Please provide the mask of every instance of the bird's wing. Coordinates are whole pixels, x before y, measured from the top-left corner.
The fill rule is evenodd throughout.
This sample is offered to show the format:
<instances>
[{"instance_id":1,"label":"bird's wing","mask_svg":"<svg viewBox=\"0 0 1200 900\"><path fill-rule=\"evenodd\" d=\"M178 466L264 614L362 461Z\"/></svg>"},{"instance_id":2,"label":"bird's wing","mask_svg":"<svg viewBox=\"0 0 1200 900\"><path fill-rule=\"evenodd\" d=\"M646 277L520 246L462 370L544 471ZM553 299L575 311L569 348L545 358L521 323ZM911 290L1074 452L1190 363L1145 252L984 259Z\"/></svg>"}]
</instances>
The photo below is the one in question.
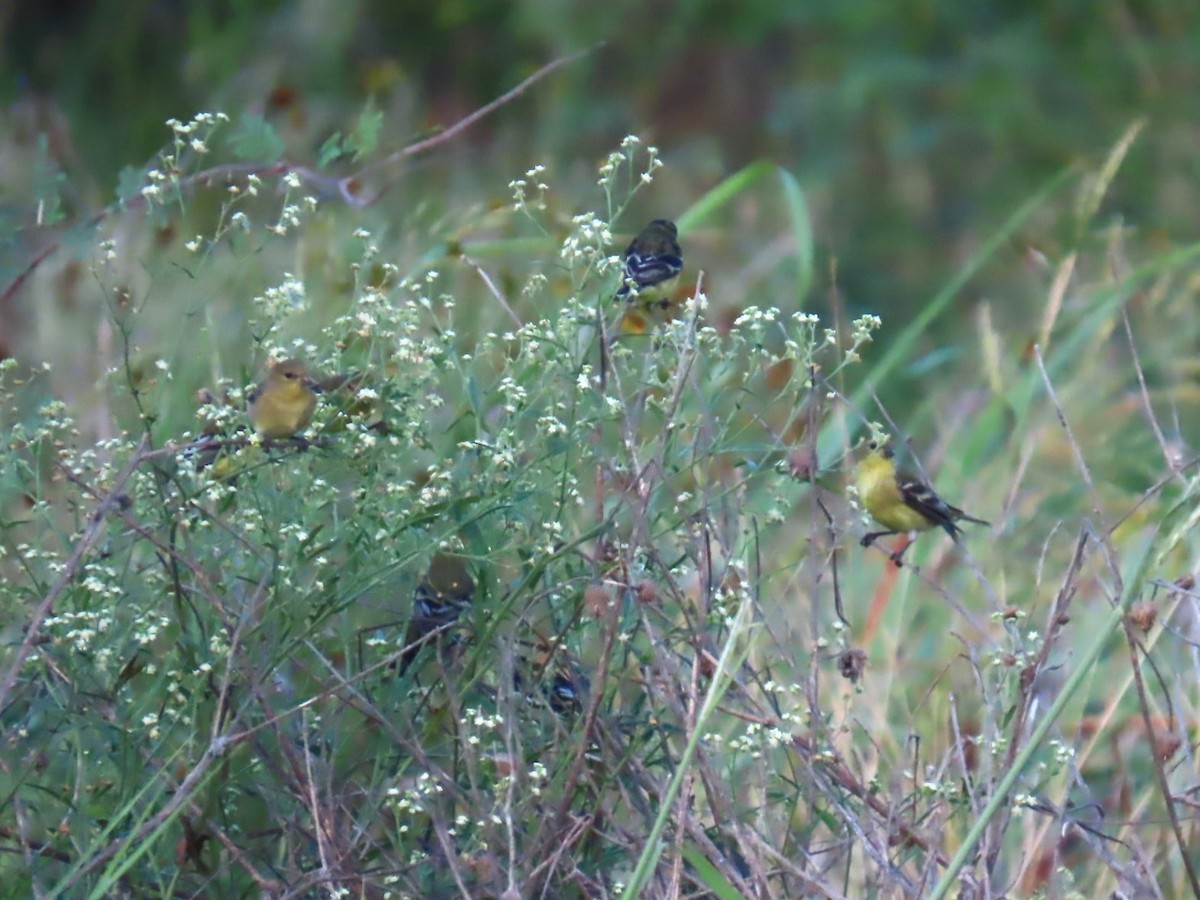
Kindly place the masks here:
<instances>
[{"instance_id":1,"label":"bird's wing","mask_svg":"<svg viewBox=\"0 0 1200 900\"><path fill-rule=\"evenodd\" d=\"M904 503L934 524L944 527L953 534L957 530L954 524L956 510L939 497L930 485L911 473L897 472L897 484Z\"/></svg>"},{"instance_id":2,"label":"bird's wing","mask_svg":"<svg viewBox=\"0 0 1200 900\"><path fill-rule=\"evenodd\" d=\"M426 632L456 621L463 611L469 607L473 599L473 593L446 593L440 592L424 581L418 585L414 595L413 622L419 622Z\"/></svg>"},{"instance_id":3,"label":"bird's wing","mask_svg":"<svg viewBox=\"0 0 1200 900\"><path fill-rule=\"evenodd\" d=\"M654 285L669 280L682 272L683 265L681 257L668 254L643 254L631 252L626 256L625 265L627 278L640 288Z\"/></svg>"}]
</instances>

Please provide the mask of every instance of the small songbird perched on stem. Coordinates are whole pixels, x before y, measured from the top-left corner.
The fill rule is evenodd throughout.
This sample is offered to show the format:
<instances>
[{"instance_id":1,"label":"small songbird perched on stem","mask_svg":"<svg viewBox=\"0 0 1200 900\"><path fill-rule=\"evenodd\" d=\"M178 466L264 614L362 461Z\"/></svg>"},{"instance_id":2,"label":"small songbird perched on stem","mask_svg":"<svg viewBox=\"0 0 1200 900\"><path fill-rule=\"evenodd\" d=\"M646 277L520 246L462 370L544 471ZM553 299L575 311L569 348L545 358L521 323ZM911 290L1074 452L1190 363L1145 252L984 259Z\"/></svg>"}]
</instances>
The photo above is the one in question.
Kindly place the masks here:
<instances>
[{"instance_id":1,"label":"small songbird perched on stem","mask_svg":"<svg viewBox=\"0 0 1200 900\"><path fill-rule=\"evenodd\" d=\"M438 552L431 562L428 574L419 582L415 591L412 616L405 636L406 647L400 658L398 674L403 675L428 641L422 640L438 630L446 631L474 601L475 584L463 558ZM440 635L431 641L443 647L454 644L453 638Z\"/></svg>"},{"instance_id":2,"label":"small songbird perched on stem","mask_svg":"<svg viewBox=\"0 0 1200 900\"><path fill-rule=\"evenodd\" d=\"M676 224L666 219L654 219L631 242L625 252L621 286L615 297L625 300L628 306L622 321L622 330L643 333L651 328L652 320L660 319L672 307L672 295L678 285L683 265Z\"/></svg>"},{"instance_id":3,"label":"small songbird perched on stem","mask_svg":"<svg viewBox=\"0 0 1200 900\"><path fill-rule=\"evenodd\" d=\"M682 251L677 239L678 233L676 225L668 219L655 219L648 224L630 243L624 254L623 282L617 296L631 302L638 302L647 305L667 300L677 286L682 268Z\"/></svg>"},{"instance_id":4,"label":"small songbird perched on stem","mask_svg":"<svg viewBox=\"0 0 1200 900\"><path fill-rule=\"evenodd\" d=\"M264 439L275 440L290 438L305 430L311 422L317 405L317 394L321 389L318 383L312 378L303 362L291 357L271 367L266 377L248 395L249 415L255 431Z\"/></svg>"},{"instance_id":5,"label":"small songbird perched on stem","mask_svg":"<svg viewBox=\"0 0 1200 900\"><path fill-rule=\"evenodd\" d=\"M956 523L964 521L987 526L988 522L971 516L944 501L927 482L914 473L897 468L892 447L873 441L868 444L868 452L858 464L856 476L856 485L859 498L869 514L888 530L869 533L862 538L861 543L865 548L881 537L896 534L925 531L940 526L957 542L961 530ZM899 566L906 546L892 555L893 562Z\"/></svg>"}]
</instances>

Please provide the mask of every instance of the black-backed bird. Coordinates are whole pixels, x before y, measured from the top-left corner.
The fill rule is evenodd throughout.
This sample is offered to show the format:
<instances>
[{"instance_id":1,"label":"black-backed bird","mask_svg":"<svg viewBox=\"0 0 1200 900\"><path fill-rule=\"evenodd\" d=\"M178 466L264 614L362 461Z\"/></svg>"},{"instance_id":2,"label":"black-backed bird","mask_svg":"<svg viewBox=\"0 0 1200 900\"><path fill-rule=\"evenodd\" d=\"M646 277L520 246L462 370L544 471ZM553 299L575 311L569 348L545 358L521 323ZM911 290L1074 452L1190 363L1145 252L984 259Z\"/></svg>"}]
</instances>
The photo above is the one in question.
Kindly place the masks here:
<instances>
[{"instance_id":1,"label":"black-backed bird","mask_svg":"<svg viewBox=\"0 0 1200 900\"><path fill-rule=\"evenodd\" d=\"M398 672L402 676L426 643L436 643L441 649L453 646L456 638L446 634L474 600L475 584L463 558L449 554L439 553L434 556L428 573L418 584L414 594L413 612L405 637L405 649L401 655ZM430 638L435 632L438 636Z\"/></svg>"},{"instance_id":2,"label":"black-backed bird","mask_svg":"<svg viewBox=\"0 0 1200 900\"><path fill-rule=\"evenodd\" d=\"M678 284L683 265L682 254L676 225L668 219L654 219L630 243L624 254L624 265L621 286L617 294L618 298L647 307L657 306L664 309L670 306L671 296Z\"/></svg>"},{"instance_id":3,"label":"black-backed bird","mask_svg":"<svg viewBox=\"0 0 1200 900\"><path fill-rule=\"evenodd\" d=\"M865 548L882 536L924 531L941 526L956 542L961 531L956 522L964 521L987 526L989 522L973 517L943 500L928 483L915 474L897 467L892 447L873 441L868 444L868 452L859 462L856 474L856 484L858 497L869 514L887 530L869 533L860 542ZM899 566L906 547L891 555L893 560Z\"/></svg>"}]
</instances>

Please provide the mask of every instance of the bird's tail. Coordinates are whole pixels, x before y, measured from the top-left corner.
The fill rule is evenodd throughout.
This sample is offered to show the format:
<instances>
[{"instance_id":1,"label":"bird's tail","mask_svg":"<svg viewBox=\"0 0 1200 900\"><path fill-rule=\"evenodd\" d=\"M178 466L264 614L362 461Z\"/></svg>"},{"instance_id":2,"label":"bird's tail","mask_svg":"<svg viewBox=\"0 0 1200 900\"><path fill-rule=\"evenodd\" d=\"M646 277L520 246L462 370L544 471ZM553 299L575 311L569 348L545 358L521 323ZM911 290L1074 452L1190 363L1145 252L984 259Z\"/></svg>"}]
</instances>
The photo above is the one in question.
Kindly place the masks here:
<instances>
[{"instance_id":1,"label":"bird's tail","mask_svg":"<svg viewBox=\"0 0 1200 900\"><path fill-rule=\"evenodd\" d=\"M944 522L940 523L942 527L951 538L953 540L957 542L959 537L962 533L962 529L957 526L953 521L948 520Z\"/></svg>"},{"instance_id":2,"label":"bird's tail","mask_svg":"<svg viewBox=\"0 0 1200 900\"><path fill-rule=\"evenodd\" d=\"M988 527L992 524L985 520L969 515L961 509L954 507L950 507L952 518L956 521L964 521Z\"/></svg>"}]
</instances>

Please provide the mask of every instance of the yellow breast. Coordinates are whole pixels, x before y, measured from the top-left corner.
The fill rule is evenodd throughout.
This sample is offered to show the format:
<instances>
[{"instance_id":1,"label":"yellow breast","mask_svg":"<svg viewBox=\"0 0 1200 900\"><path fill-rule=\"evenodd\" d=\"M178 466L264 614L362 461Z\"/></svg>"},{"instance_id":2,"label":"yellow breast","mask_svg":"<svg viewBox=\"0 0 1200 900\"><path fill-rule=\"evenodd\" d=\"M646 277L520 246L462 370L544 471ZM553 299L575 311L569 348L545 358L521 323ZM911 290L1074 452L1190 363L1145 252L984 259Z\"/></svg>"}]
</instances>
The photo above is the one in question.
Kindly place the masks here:
<instances>
[{"instance_id":1,"label":"yellow breast","mask_svg":"<svg viewBox=\"0 0 1200 900\"><path fill-rule=\"evenodd\" d=\"M299 383L286 383L268 386L251 406L251 417L256 431L265 438L276 439L291 437L308 426L312 419L317 400L315 394Z\"/></svg>"},{"instance_id":2,"label":"yellow breast","mask_svg":"<svg viewBox=\"0 0 1200 900\"><path fill-rule=\"evenodd\" d=\"M892 462L877 453L871 453L859 463L856 478L856 486L860 501L873 518L886 528L897 532L922 531L932 527L932 522L909 506L905 501L896 482L895 469Z\"/></svg>"}]
</instances>

